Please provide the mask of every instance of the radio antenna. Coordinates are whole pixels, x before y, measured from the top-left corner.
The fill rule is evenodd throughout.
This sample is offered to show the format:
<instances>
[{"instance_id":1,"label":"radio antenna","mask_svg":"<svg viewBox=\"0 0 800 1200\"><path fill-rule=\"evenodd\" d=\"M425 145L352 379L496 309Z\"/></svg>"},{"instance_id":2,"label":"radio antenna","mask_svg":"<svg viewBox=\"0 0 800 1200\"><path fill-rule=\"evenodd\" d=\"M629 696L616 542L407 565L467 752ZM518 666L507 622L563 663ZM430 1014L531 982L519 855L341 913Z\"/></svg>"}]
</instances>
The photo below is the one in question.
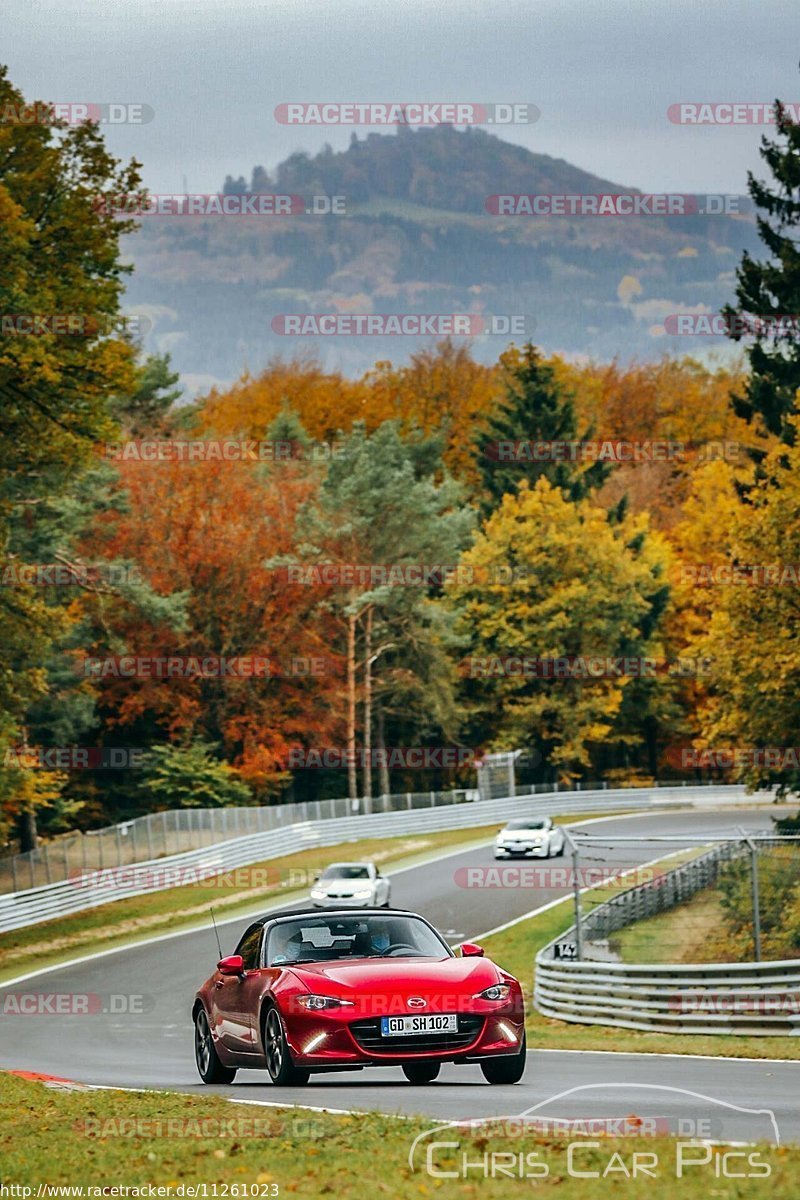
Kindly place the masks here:
<instances>
[{"instance_id":1,"label":"radio antenna","mask_svg":"<svg viewBox=\"0 0 800 1200\"><path fill-rule=\"evenodd\" d=\"M210 907L210 912L213 926L216 937L218 948L219 954L219 958L222 960L223 956L218 930L214 916L213 907Z\"/></svg>"}]
</instances>

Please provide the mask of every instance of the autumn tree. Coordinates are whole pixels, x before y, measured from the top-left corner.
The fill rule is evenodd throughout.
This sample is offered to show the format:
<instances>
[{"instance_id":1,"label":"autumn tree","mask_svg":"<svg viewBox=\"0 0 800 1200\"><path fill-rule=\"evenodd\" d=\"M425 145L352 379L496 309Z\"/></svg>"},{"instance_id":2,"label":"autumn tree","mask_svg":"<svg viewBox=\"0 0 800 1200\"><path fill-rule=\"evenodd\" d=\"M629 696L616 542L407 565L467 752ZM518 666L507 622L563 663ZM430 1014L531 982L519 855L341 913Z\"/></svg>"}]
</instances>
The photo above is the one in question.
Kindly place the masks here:
<instances>
[{"instance_id":1,"label":"autumn tree","mask_svg":"<svg viewBox=\"0 0 800 1200\"><path fill-rule=\"evenodd\" d=\"M507 672L503 665L510 656L533 661L592 657L645 656L657 636L654 620L666 581L665 557L655 539L644 555L640 552L647 521L639 518L623 527L610 525L605 511L585 500L571 501L545 477L531 487L524 479L515 493L508 492L460 562L474 579L457 578L447 586L446 597L457 613L457 629L464 634L468 649L465 659L465 701L474 727L492 750L532 748L541 758L545 772L565 780L586 775L597 748L631 741L630 731L618 725L626 689L632 686L632 677L605 672L556 678L538 677L535 668L526 673Z\"/></svg>"},{"instance_id":2,"label":"autumn tree","mask_svg":"<svg viewBox=\"0 0 800 1200\"><path fill-rule=\"evenodd\" d=\"M796 438L798 419L793 418L790 449L778 445L764 460L764 476L748 493L749 503L740 505L734 514L726 566L739 568L739 583L717 581L708 633L697 642L713 664L711 697L697 744L715 749L737 748L741 751L733 774L754 788L776 786L780 795L800 792L800 767L792 761L800 742L800 608L798 604L798 567L800 563L800 445ZM755 749L789 751L773 761L750 755Z\"/></svg>"},{"instance_id":3,"label":"autumn tree","mask_svg":"<svg viewBox=\"0 0 800 1200\"><path fill-rule=\"evenodd\" d=\"M263 674L221 676L181 675L165 680L120 678L111 669L97 676L103 718L138 746L198 740L219 746L223 759L231 764L256 798L263 800L281 793L287 780L286 759L291 748L316 743L321 732L335 733L340 715L336 707L339 667L326 614L315 614L315 597L265 564L271 556L288 554L294 546L297 515L319 484L318 475L302 460L283 463L142 461L120 461L121 484L127 496L127 510L98 520L93 539L106 553L134 560L152 589L166 599L183 598L187 618L181 629L164 616L147 620L131 607L117 612L110 631L95 629L94 640L83 647L83 657L101 662L121 653L160 657L258 659L267 664ZM123 800L131 806L147 807L147 789L135 782Z\"/></svg>"},{"instance_id":4,"label":"autumn tree","mask_svg":"<svg viewBox=\"0 0 800 1200\"><path fill-rule=\"evenodd\" d=\"M114 433L108 402L131 383L134 350L127 338L115 334L125 268L120 259L119 238L133 227L97 205L97 196L106 191L133 193L139 189L138 163L124 166L108 153L97 125L88 122L70 129L48 118L32 120L25 114L48 112L43 102L31 108L0 67L0 257L0 308L12 325L0 344L0 541L5 565L9 564L11 524L22 511L34 523L43 500L67 495L72 485L92 461L94 443ZM24 719L30 704L48 690L45 664L55 639L63 634L70 615L31 587L0 588L0 703L4 713L2 734L6 746L25 736ZM4 813L17 823L23 849L35 842L34 802L17 779L0 779ZM45 322L33 336L26 324L34 316Z\"/></svg>"},{"instance_id":5,"label":"autumn tree","mask_svg":"<svg viewBox=\"0 0 800 1200\"><path fill-rule=\"evenodd\" d=\"M408 363L397 366L382 361L364 378L370 389L370 408L384 419L396 419L406 431L418 429L429 435L441 434L443 439L443 460L450 473L474 489L480 478L474 441L476 430L483 429L502 396L500 369L476 362L468 346L455 344L450 338L436 344L411 355Z\"/></svg>"}]
</instances>

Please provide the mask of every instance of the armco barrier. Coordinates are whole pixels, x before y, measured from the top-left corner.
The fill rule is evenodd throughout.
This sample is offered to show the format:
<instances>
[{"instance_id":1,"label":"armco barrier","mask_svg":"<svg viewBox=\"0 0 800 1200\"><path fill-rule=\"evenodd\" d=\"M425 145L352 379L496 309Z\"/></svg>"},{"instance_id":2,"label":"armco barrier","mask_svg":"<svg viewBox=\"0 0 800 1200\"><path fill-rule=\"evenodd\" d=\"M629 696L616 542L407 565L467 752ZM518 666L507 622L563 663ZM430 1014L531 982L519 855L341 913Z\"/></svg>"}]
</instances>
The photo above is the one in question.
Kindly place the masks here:
<instances>
[{"instance_id":1,"label":"armco barrier","mask_svg":"<svg viewBox=\"0 0 800 1200\"><path fill-rule=\"evenodd\" d=\"M654 1032L757 1035L800 1035L800 959L755 963L683 965L645 965L545 960L540 952L536 961L534 1000L537 1010L545 1016L573 1023L607 1025Z\"/></svg>"},{"instance_id":2,"label":"armco barrier","mask_svg":"<svg viewBox=\"0 0 800 1200\"><path fill-rule=\"evenodd\" d=\"M116 900L162 890L175 885L167 876L170 870L194 871L197 876L222 872L318 846L329 846L368 837L386 837L495 824L520 816L649 809L667 807L754 802L741 785L641 788L553 793L442 806L398 812L300 822L278 829L230 839L201 849L139 863L121 869L111 868L96 883L91 872L85 884L79 874L73 879L0 896L0 933L64 916Z\"/></svg>"}]
</instances>

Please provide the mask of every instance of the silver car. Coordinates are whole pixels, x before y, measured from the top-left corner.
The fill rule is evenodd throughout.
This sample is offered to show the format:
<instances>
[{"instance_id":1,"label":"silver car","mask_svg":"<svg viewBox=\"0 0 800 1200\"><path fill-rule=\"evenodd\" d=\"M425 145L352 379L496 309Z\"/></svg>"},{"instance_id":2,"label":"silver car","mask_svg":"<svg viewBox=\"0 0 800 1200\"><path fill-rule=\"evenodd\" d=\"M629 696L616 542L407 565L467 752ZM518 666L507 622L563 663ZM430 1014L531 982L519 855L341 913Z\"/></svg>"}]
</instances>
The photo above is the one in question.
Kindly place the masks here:
<instances>
[{"instance_id":1,"label":"silver car","mask_svg":"<svg viewBox=\"0 0 800 1200\"><path fill-rule=\"evenodd\" d=\"M318 880L311 889L310 896L313 906L318 908L335 907L388 907L390 902L390 881L381 875L375 864L367 862L333 863L325 869Z\"/></svg>"},{"instance_id":2,"label":"silver car","mask_svg":"<svg viewBox=\"0 0 800 1200\"><path fill-rule=\"evenodd\" d=\"M494 857L498 859L518 856L523 857L549 857L563 854L565 842L563 831L554 825L551 818L525 818L510 821L495 839Z\"/></svg>"}]
</instances>

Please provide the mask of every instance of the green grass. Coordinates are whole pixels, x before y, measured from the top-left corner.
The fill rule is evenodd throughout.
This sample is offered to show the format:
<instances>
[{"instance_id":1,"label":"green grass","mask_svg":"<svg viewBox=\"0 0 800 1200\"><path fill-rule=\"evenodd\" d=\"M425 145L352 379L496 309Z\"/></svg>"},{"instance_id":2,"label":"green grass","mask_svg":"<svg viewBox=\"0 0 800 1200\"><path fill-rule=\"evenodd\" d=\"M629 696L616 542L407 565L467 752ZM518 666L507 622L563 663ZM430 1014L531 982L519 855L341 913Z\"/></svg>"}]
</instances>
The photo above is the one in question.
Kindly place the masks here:
<instances>
[{"instance_id":1,"label":"green grass","mask_svg":"<svg viewBox=\"0 0 800 1200\"><path fill-rule=\"evenodd\" d=\"M630 1171L633 1153L655 1155L655 1177L627 1178L618 1170L606 1178L577 1178L569 1173L566 1141L544 1134L513 1137L445 1128L438 1137L459 1146L435 1152L432 1161L438 1171L456 1171L457 1179L428 1175L421 1155L413 1172L408 1160L413 1139L434 1127L427 1117L400 1118L377 1114L341 1115L235 1104L213 1095L190 1097L164 1092L58 1091L5 1073L0 1090L0 1177L3 1183L37 1189L40 1184L101 1188L167 1186L175 1196L180 1185L206 1184L208 1197L222 1196L227 1185L227 1196L296 1196L300 1198L430 1197L496 1200L534 1195L555 1200L594 1200L607 1192L635 1200L666 1196L680 1200L706 1200L710 1197L795 1200L800 1169L800 1147L748 1146L770 1170L770 1177L729 1180L715 1176L715 1159L676 1179L677 1142L668 1138L602 1138L594 1148L580 1146L573 1169L603 1173L615 1153ZM536 1155L549 1174L536 1180L498 1175L488 1178L476 1167L463 1179L463 1156L470 1164L495 1163L490 1154ZM743 1170L740 1158L730 1169ZM185 1136L202 1130L210 1136Z\"/></svg>"},{"instance_id":2,"label":"green grass","mask_svg":"<svg viewBox=\"0 0 800 1200\"><path fill-rule=\"evenodd\" d=\"M532 1000L535 956L540 949L573 924L573 901L570 897L556 906L502 932L479 940L489 956L522 981L526 1001L528 1048L643 1053L715 1055L748 1058L800 1058L800 1038L783 1036L735 1036L723 1034L685 1034L653 1033L595 1025L584 1025L547 1018L534 1009ZM604 889L597 889L591 893L593 902L599 902L610 893Z\"/></svg>"},{"instance_id":3,"label":"green grass","mask_svg":"<svg viewBox=\"0 0 800 1200\"><path fill-rule=\"evenodd\" d=\"M243 867L232 873L230 887L208 882L178 887L114 902L0 935L0 983L31 970L57 965L74 957L129 944L158 933L199 928L208 924L210 905L218 916L245 916L277 902L292 903L308 895L308 886L297 887L297 872L311 873L341 859L371 859L385 868L412 865L447 850L479 844L492 838L500 826L497 822L486 826L388 838L355 840L332 847L304 849L296 853ZM574 822L595 814L571 814L555 820ZM247 886L247 880L255 878L258 886Z\"/></svg>"},{"instance_id":4,"label":"green grass","mask_svg":"<svg viewBox=\"0 0 800 1200\"><path fill-rule=\"evenodd\" d=\"M715 889L705 889L674 909L640 921L615 933L610 946L619 954L623 962L638 963L701 962L705 956L705 948L709 937L718 933L724 916L719 894Z\"/></svg>"}]
</instances>

